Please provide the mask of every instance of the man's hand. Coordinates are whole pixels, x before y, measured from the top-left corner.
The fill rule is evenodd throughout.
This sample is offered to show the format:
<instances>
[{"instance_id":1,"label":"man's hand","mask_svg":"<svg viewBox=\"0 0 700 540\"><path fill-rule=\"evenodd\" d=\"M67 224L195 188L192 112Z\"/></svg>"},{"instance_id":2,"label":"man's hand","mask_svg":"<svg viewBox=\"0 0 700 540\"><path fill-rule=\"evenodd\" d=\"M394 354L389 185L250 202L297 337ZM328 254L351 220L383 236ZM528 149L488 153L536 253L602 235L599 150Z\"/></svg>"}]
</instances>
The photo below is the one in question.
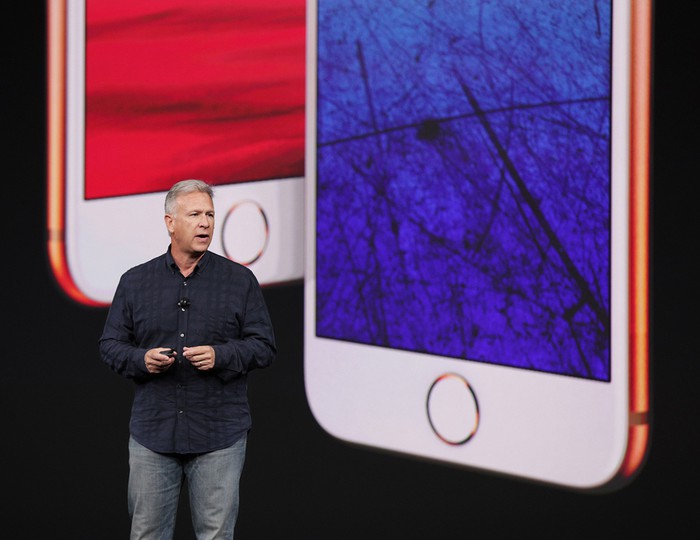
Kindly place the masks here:
<instances>
[{"instance_id":1,"label":"man's hand","mask_svg":"<svg viewBox=\"0 0 700 540\"><path fill-rule=\"evenodd\" d=\"M170 348L158 347L147 351L144 357L146 367L149 373L156 374L161 373L169 369L172 364L177 353Z\"/></svg>"},{"instance_id":2,"label":"man's hand","mask_svg":"<svg viewBox=\"0 0 700 540\"><path fill-rule=\"evenodd\" d=\"M215 352L212 346L204 345L206 346L184 347L183 352L186 359L190 361L193 366L199 370L205 371L210 370L215 366Z\"/></svg>"}]
</instances>

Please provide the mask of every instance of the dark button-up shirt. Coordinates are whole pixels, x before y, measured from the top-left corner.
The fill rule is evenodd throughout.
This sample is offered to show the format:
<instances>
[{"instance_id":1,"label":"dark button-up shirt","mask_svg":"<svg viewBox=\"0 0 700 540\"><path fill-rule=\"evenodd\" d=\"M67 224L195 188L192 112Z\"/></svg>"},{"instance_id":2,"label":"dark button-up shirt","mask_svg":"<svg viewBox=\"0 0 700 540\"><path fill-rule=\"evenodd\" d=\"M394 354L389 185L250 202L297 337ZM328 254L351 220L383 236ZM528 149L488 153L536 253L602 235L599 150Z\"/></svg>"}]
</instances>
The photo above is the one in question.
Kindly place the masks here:
<instances>
[{"instance_id":1,"label":"dark button-up shirt","mask_svg":"<svg viewBox=\"0 0 700 540\"><path fill-rule=\"evenodd\" d=\"M99 345L102 358L117 373L134 380L136 388L130 423L131 436L142 445L156 452L201 453L228 447L241 437L251 426L247 394L246 375L251 369L266 367L273 361L276 351L272 326L259 284L249 269L211 252L206 252L190 276L183 278L169 251L165 254L129 270L120 279ZM145 366L144 353L155 347L172 348L178 352L175 361L167 371L159 374L150 374ZM199 371L184 358L183 347L211 345L215 352L215 367L208 371Z\"/></svg>"}]
</instances>

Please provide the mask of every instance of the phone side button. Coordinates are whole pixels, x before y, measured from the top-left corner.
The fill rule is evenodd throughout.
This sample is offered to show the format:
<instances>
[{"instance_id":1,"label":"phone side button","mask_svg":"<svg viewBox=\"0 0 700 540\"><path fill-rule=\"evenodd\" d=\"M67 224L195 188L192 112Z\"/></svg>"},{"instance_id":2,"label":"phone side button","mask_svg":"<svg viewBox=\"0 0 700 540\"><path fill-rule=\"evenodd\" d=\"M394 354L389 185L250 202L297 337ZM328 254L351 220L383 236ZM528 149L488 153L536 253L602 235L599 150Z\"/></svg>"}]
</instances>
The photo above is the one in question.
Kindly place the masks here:
<instances>
[{"instance_id":1,"label":"phone side button","mask_svg":"<svg viewBox=\"0 0 700 540\"><path fill-rule=\"evenodd\" d=\"M270 228L267 216L263 208L256 201L248 200L241 200L232 205L225 216L222 227L222 247L225 254L231 260L247 266L257 261L264 253L269 241Z\"/></svg>"},{"instance_id":2,"label":"phone side button","mask_svg":"<svg viewBox=\"0 0 700 540\"><path fill-rule=\"evenodd\" d=\"M426 406L428 420L432 429L439 439L450 445L459 445L464 444L473 438L479 426L479 408L477 398L471 386L466 379L456 373L446 373L437 378L431 385L427 395Z\"/></svg>"}]
</instances>

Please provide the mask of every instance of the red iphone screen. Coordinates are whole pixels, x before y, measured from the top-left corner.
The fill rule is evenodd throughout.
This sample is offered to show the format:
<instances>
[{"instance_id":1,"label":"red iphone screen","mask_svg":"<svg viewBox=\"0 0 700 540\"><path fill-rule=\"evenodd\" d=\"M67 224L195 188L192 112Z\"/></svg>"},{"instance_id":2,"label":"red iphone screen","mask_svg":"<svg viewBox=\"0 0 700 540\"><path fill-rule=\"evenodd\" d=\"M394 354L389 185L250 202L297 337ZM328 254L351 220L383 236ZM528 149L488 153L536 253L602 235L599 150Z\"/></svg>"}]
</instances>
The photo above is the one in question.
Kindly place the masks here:
<instances>
[{"instance_id":1,"label":"red iphone screen","mask_svg":"<svg viewBox=\"0 0 700 540\"><path fill-rule=\"evenodd\" d=\"M85 192L87 200L166 190L175 182L187 178L199 178L215 184L304 176L305 6L304 0L172 0L126 1L88 0L86 10L86 59Z\"/></svg>"}]
</instances>

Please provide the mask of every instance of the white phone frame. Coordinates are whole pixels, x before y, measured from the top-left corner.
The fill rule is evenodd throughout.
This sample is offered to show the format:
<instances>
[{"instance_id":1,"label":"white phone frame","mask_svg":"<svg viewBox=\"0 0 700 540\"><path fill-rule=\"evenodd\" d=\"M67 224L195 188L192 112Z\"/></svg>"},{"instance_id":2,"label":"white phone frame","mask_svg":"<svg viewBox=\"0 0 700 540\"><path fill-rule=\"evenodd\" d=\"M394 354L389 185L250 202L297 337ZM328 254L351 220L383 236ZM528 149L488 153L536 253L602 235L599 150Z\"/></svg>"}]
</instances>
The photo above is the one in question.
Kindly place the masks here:
<instances>
[{"instance_id":1,"label":"white phone frame","mask_svg":"<svg viewBox=\"0 0 700 540\"><path fill-rule=\"evenodd\" d=\"M64 74L59 73L61 61L55 57L52 77L65 77L63 95L65 130L60 134L60 112L50 112L53 123L49 136L65 141L51 141L49 181L49 194L57 200L49 202L49 242L62 243L50 249L52 264L62 286L74 299L87 304L103 305L111 302L119 278L124 271L165 251L169 241L163 220L165 192L131 195L86 201L84 194L85 66L85 0L66 0L64 17L65 45ZM233 259L249 267L262 285L267 285L301 280L304 274L303 235L304 177L294 177L214 186L216 215L216 224L210 250ZM55 22L49 47L61 48L60 23ZM61 108L60 96L50 96L50 107ZM49 9L61 9L50 4ZM60 54L50 50L50 55ZM54 13L50 17L61 18Z\"/></svg>"},{"instance_id":2,"label":"white phone frame","mask_svg":"<svg viewBox=\"0 0 700 540\"><path fill-rule=\"evenodd\" d=\"M631 410L630 384L632 365L630 357L630 257L630 109L628 100L631 90L631 1L614 1L613 50L612 157L612 198L611 365L610 382L583 379L316 337L315 191L316 187L316 0L307 4L307 117L306 184L305 381L307 398L313 415L325 431L342 441L420 458L579 489L595 489L614 484L630 461L631 425L647 423L647 416ZM426 414L426 397L433 381L450 372L466 379L478 398L479 428L465 444L446 444L432 430Z\"/></svg>"}]
</instances>

